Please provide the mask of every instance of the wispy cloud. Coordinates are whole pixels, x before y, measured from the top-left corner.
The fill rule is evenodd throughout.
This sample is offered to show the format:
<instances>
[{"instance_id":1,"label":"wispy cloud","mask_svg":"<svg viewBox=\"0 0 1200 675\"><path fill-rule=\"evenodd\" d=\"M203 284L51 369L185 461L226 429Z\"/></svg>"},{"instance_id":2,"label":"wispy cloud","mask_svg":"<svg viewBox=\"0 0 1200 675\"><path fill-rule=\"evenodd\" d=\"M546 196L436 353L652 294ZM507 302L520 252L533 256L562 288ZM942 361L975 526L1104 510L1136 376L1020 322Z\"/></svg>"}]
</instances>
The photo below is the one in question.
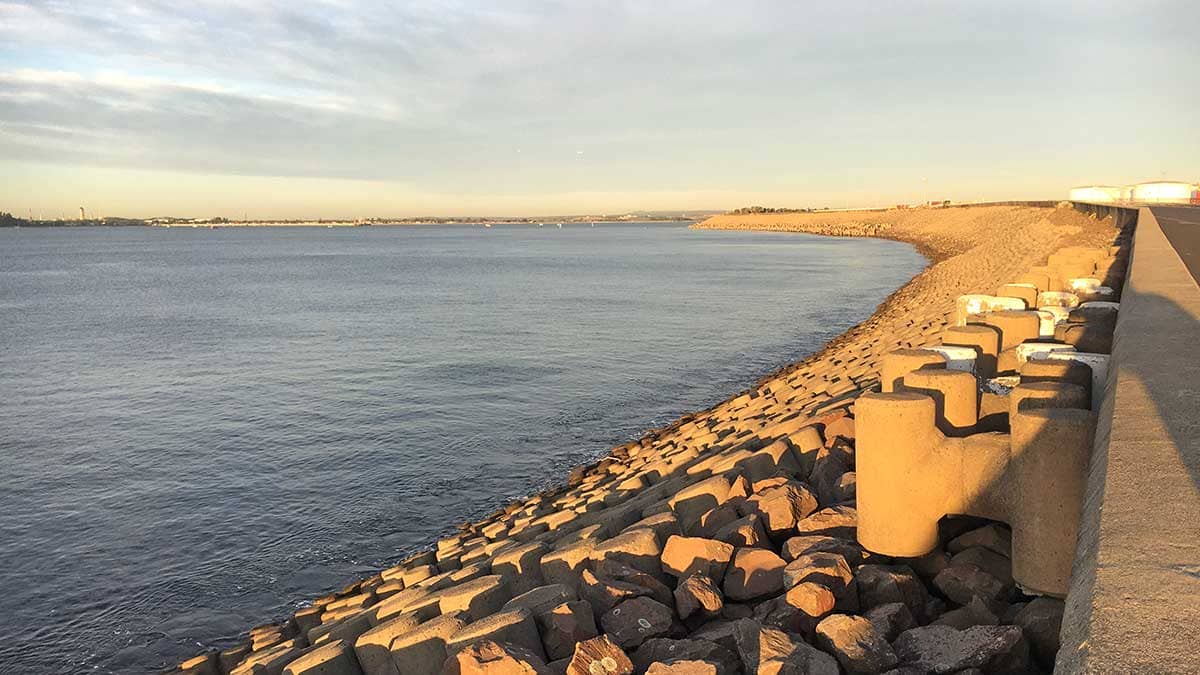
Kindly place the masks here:
<instances>
[{"instance_id":1,"label":"wispy cloud","mask_svg":"<svg viewBox=\"0 0 1200 675\"><path fill-rule=\"evenodd\" d=\"M399 6L363 1L118 0L104 3L0 0L0 154L7 158L102 166L288 176L294 175L403 180L439 191L706 189L814 180L817 175L938 158L946 153L1070 148L1078 129L1124 123L1155 89L1183 83L1170 69L1200 55L1190 32L1198 12L1192 3L1126 4L1076 3L835 3L596 0L514 1L417 0ZM1090 104L1120 67L1139 73L1133 104L1100 111ZM1159 121L1181 120L1200 95L1191 90L1160 99Z\"/></svg>"}]
</instances>

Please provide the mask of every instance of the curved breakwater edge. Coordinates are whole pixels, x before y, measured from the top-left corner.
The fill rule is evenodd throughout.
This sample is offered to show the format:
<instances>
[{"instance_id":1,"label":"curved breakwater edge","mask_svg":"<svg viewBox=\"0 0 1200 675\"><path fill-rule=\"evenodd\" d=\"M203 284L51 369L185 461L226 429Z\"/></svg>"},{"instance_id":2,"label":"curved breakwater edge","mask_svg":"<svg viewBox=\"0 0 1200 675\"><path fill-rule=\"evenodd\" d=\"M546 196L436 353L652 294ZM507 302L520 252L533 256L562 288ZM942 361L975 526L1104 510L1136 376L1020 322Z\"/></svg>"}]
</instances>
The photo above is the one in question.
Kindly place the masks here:
<instances>
[{"instance_id":1,"label":"curved breakwater edge","mask_svg":"<svg viewBox=\"0 0 1200 675\"><path fill-rule=\"evenodd\" d=\"M561 486L519 500L390 568L317 599L285 620L254 627L238 645L197 655L177 669L189 673L388 673L494 672L563 673L754 673L772 659L807 664L807 672L835 672L850 659L861 672L883 672L901 662L887 643L908 627L930 624L943 617L990 611L967 604L957 610L925 589L929 573L916 561L897 561L866 553L855 542L854 400L877 386L882 355L894 350L930 345L953 320L955 298L966 293L990 292L1067 246L1109 248L1118 236L1114 226L1063 207L987 206L928 210L717 216L696 228L787 231L894 239L914 244L932 263L887 299L872 316L807 358L770 375L736 396L613 449L607 457L572 471ZM1054 662L1049 648L1030 627L1025 634L983 635L978 639L1008 650L994 657L1020 661L1034 671ZM985 624L1038 623L1026 610L1055 611L1019 597ZM841 645L859 632L879 644L848 657ZM852 617L839 626L816 623L834 610ZM707 663L712 669L685 670L669 664L680 659Z\"/></svg>"}]
</instances>

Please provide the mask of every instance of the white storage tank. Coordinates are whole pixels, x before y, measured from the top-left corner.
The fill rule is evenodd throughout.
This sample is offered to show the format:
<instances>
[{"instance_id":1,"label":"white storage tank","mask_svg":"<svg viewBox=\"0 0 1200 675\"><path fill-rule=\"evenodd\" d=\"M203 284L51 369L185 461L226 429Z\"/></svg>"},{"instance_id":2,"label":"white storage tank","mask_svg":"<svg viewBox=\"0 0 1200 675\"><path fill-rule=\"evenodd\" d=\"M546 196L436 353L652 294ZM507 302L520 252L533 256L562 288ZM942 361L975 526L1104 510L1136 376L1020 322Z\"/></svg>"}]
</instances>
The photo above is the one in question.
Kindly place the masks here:
<instances>
[{"instance_id":1,"label":"white storage tank","mask_svg":"<svg viewBox=\"0 0 1200 675\"><path fill-rule=\"evenodd\" d=\"M1132 200L1141 203L1193 203L1197 196L1197 186L1193 184L1175 181L1158 181L1142 183L1132 186Z\"/></svg>"},{"instance_id":2,"label":"white storage tank","mask_svg":"<svg viewBox=\"0 0 1200 675\"><path fill-rule=\"evenodd\" d=\"M1123 201L1123 188L1118 186L1083 186L1072 188L1069 192L1069 201L1092 203L1110 203Z\"/></svg>"}]
</instances>

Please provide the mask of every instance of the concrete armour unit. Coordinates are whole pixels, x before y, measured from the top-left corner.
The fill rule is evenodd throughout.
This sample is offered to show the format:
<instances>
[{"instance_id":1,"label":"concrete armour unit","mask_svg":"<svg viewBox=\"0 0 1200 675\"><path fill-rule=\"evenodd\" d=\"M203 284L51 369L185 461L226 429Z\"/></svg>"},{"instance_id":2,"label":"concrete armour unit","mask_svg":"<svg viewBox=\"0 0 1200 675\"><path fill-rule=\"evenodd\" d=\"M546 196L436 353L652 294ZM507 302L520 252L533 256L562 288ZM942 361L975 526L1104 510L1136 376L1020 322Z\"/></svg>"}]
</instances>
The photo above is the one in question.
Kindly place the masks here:
<instances>
[{"instance_id":1,"label":"concrete armour unit","mask_svg":"<svg viewBox=\"0 0 1200 675\"><path fill-rule=\"evenodd\" d=\"M517 607L510 610L499 612L464 626L446 640L446 655L451 656L477 642L486 639L517 645L529 650L544 661L546 657L539 632L532 613L526 607Z\"/></svg>"},{"instance_id":2,"label":"concrete armour unit","mask_svg":"<svg viewBox=\"0 0 1200 675\"><path fill-rule=\"evenodd\" d=\"M1018 366L1018 370L1036 354L1055 351L1065 351L1072 352L1076 351L1074 346L1068 344L1048 342L1025 342L1015 348L1016 359Z\"/></svg>"},{"instance_id":3,"label":"concrete armour unit","mask_svg":"<svg viewBox=\"0 0 1200 675\"><path fill-rule=\"evenodd\" d=\"M1083 387L1090 397L1093 375L1090 366L1078 361L1066 360L1032 359L1021 366L1019 382L1023 384L1050 381L1070 383Z\"/></svg>"},{"instance_id":4,"label":"concrete armour unit","mask_svg":"<svg viewBox=\"0 0 1200 675\"><path fill-rule=\"evenodd\" d=\"M1037 308L1050 307L1064 307L1070 309L1077 307L1080 303L1079 296L1074 293L1066 291L1045 291L1039 294Z\"/></svg>"},{"instance_id":5,"label":"concrete armour unit","mask_svg":"<svg viewBox=\"0 0 1200 675\"><path fill-rule=\"evenodd\" d=\"M354 652L359 664L366 675L400 675L391 655L390 646L395 639L416 629L419 623L414 615L400 615L377 626L363 633L354 643Z\"/></svg>"},{"instance_id":6,"label":"concrete armour unit","mask_svg":"<svg viewBox=\"0 0 1200 675\"><path fill-rule=\"evenodd\" d=\"M955 312L955 325L961 326L975 322L981 317L993 312L1007 310L1024 310L1028 307L1023 299L1012 297L1005 297L982 294L969 294L960 296L956 299Z\"/></svg>"},{"instance_id":7,"label":"concrete armour unit","mask_svg":"<svg viewBox=\"0 0 1200 675\"><path fill-rule=\"evenodd\" d=\"M1031 268L1031 269L1017 278L1017 283L1023 283L1031 285L1040 290L1058 290L1059 286L1052 280L1052 276L1048 267L1044 266Z\"/></svg>"},{"instance_id":8,"label":"concrete armour unit","mask_svg":"<svg viewBox=\"0 0 1200 675\"><path fill-rule=\"evenodd\" d=\"M990 326L999 331L1001 339L1000 351L1003 352L1013 348L1027 340L1036 340L1040 335L1041 318L1036 310L1005 310L988 313L980 318L979 323Z\"/></svg>"},{"instance_id":9,"label":"concrete armour unit","mask_svg":"<svg viewBox=\"0 0 1200 675\"><path fill-rule=\"evenodd\" d=\"M1046 306L1038 309L1039 314L1043 316L1044 325L1043 323L1044 336L1053 336L1057 325L1068 320L1070 309L1064 307L1052 306Z\"/></svg>"},{"instance_id":10,"label":"concrete armour unit","mask_svg":"<svg viewBox=\"0 0 1200 675\"><path fill-rule=\"evenodd\" d=\"M965 436L974 431L979 415L977 391L977 381L971 373L959 371L931 369L919 369L906 375L896 391L912 391L931 397L935 403L935 417L939 430L947 436Z\"/></svg>"},{"instance_id":11,"label":"concrete armour unit","mask_svg":"<svg viewBox=\"0 0 1200 675\"><path fill-rule=\"evenodd\" d=\"M1098 410L1105 394L1110 356L1106 354L1100 354L1072 351L1057 351L1051 352L1038 353L1031 355L1030 363L1049 361L1058 361L1081 364L1089 368L1091 376L1091 386L1090 391L1093 410Z\"/></svg>"},{"instance_id":12,"label":"concrete armour unit","mask_svg":"<svg viewBox=\"0 0 1200 675\"><path fill-rule=\"evenodd\" d=\"M1025 282L1015 282L1001 285L998 289L995 295L999 297L1008 297L1019 298L1025 301L1027 307L1031 307L1036 305L1039 289L1036 284Z\"/></svg>"},{"instance_id":13,"label":"concrete armour unit","mask_svg":"<svg viewBox=\"0 0 1200 675\"><path fill-rule=\"evenodd\" d=\"M947 358L942 354L934 351L923 349L899 349L884 355L881 364L881 390L886 393L893 392L908 374L922 368L935 369L946 369Z\"/></svg>"},{"instance_id":14,"label":"concrete armour unit","mask_svg":"<svg viewBox=\"0 0 1200 675\"><path fill-rule=\"evenodd\" d=\"M1039 328L1039 337L1044 338L1051 338L1054 336L1057 323L1067 315L1060 315L1046 309L1037 309L1040 319Z\"/></svg>"},{"instance_id":15,"label":"concrete armour unit","mask_svg":"<svg viewBox=\"0 0 1200 675\"><path fill-rule=\"evenodd\" d=\"M976 351L975 366L975 373L978 377L986 379L994 376L1000 348L1000 335L997 330L989 326L974 324L962 326L954 326L946 328L942 335L942 344L948 346L958 346L971 348Z\"/></svg>"},{"instance_id":16,"label":"concrete armour unit","mask_svg":"<svg viewBox=\"0 0 1200 675\"><path fill-rule=\"evenodd\" d=\"M1085 470L1091 446L1093 423L1091 411L1067 408L1020 409L1010 416L1011 435L992 433L950 439L938 429L938 408L933 397L913 391L865 394L857 400L858 541L869 550L894 557L920 557L938 546L938 521L946 515L973 515L1008 522L1013 530L1013 577L1027 592L1063 597L1067 591L1078 528ZM1079 392L1062 394L1068 400L1079 400ZM1053 396L1042 402L1053 406Z\"/></svg>"},{"instance_id":17,"label":"concrete armour unit","mask_svg":"<svg viewBox=\"0 0 1200 675\"><path fill-rule=\"evenodd\" d=\"M352 651L343 641L335 641L314 649L288 664L283 670L283 675L364 675Z\"/></svg>"},{"instance_id":18,"label":"concrete armour unit","mask_svg":"<svg viewBox=\"0 0 1200 675\"><path fill-rule=\"evenodd\" d=\"M458 617L441 616L423 624L411 631L395 638L390 646L390 652L396 668L401 675L439 675L448 656L446 647L448 640L466 624Z\"/></svg>"},{"instance_id":19,"label":"concrete armour unit","mask_svg":"<svg viewBox=\"0 0 1200 675\"><path fill-rule=\"evenodd\" d=\"M919 349L940 353L945 359L945 368L949 370L961 371L973 374L976 372L976 362L978 358L978 351L973 347L942 344L923 347Z\"/></svg>"}]
</instances>

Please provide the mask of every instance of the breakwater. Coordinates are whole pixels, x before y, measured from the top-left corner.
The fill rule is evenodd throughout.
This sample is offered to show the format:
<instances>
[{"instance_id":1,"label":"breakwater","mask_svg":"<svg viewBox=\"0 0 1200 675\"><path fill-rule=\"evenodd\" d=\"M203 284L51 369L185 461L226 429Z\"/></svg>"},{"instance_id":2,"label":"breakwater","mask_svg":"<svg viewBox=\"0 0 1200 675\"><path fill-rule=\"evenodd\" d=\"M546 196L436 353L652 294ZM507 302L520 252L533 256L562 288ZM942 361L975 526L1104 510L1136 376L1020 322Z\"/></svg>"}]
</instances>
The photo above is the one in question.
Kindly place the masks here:
<instances>
[{"instance_id":1,"label":"breakwater","mask_svg":"<svg viewBox=\"0 0 1200 675\"><path fill-rule=\"evenodd\" d=\"M853 236L884 236L917 244L935 262L886 301L872 317L809 358L768 377L738 396L613 450L607 458L573 471L562 487L528 497L441 540L430 550L319 599L284 621L258 626L239 647L200 655L180 666L185 673L400 673L481 672L655 673L822 672L881 672L900 665L946 673L971 667L1003 672L1044 668L1053 662L1061 602L1023 595L1013 577L1011 536L1004 526L968 519L949 522L931 552L917 557L870 553L858 544L856 400L879 387L889 353L938 344L945 330L965 320L957 299L969 293L990 294L1049 263L1058 284L1065 277L1051 257L1057 253L1075 276L1084 260L1094 273L1113 256L1117 228L1067 209L988 207L927 211L710 218L701 227L790 230Z\"/></svg>"}]
</instances>

